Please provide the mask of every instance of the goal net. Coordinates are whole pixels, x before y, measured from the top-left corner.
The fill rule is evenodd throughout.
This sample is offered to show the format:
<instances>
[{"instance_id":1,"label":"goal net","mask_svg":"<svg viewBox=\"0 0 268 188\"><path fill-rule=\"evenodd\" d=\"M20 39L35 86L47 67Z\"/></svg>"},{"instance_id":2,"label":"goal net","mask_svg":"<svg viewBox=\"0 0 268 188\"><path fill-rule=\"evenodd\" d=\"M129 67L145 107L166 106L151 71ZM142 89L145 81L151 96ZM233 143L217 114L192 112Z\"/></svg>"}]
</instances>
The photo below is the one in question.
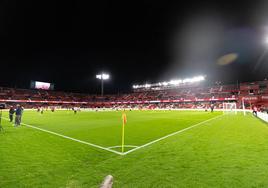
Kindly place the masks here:
<instances>
[{"instance_id":1,"label":"goal net","mask_svg":"<svg viewBox=\"0 0 268 188\"><path fill-rule=\"evenodd\" d=\"M237 108L236 103L232 102L233 103L223 103L223 112L226 113L232 113L237 114Z\"/></svg>"}]
</instances>

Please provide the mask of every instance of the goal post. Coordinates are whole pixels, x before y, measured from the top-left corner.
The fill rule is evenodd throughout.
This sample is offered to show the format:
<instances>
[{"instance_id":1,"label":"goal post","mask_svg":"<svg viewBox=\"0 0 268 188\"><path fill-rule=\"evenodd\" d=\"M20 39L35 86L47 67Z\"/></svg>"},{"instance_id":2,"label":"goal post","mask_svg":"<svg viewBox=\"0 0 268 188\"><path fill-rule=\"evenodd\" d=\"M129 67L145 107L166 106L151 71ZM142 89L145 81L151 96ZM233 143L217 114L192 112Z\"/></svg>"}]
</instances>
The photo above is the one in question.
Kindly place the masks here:
<instances>
[{"instance_id":1,"label":"goal post","mask_svg":"<svg viewBox=\"0 0 268 188\"><path fill-rule=\"evenodd\" d=\"M224 102L223 105L223 113L232 113L237 114L237 104L234 102Z\"/></svg>"},{"instance_id":2,"label":"goal post","mask_svg":"<svg viewBox=\"0 0 268 188\"><path fill-rule=\"evenodd\" d=\"M242 106L244 117L246 114L245 105L244 98L243 96L242 101Z\"/></svg>"}]
</instances>

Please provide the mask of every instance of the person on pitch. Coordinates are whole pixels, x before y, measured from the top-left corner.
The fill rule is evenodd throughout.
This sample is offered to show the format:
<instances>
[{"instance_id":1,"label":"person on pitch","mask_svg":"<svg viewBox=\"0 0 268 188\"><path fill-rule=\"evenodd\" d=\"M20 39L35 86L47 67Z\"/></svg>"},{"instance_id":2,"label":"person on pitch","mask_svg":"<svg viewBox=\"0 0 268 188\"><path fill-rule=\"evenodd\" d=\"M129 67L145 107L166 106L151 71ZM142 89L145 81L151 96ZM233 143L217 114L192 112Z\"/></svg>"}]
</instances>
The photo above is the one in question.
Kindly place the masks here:
<instances>
[{"instance_id":1,"label":"person on pitch","mask_svg":"<svg viewBox=\"0 0 268 188\"><path fill-rule=\"evenodd\" d=\"M21 123L21 118L23 110L23 108L19 105L18 104L15 112L16 117L15 118L15 127L19 126Z\"/></svg>"},{"instance_id":2,"label":"person on pitch","mask_svg":"<svg viewBox=\"0 0 268 188\"><path fill-rule=\"evenodd\" d=\"M10 122L13 122L13 116L15 112L15 108L14 110L13 106L10 106L9 112L9 116Z\"/></svg>"},{"instance_id":3,"label":"person on pitch","mask_svg":"<svg viewBox=\"0 0 268 188\"><path fill-rule=\"evenodd\" d=\"M73 108L74 114L77 114L77 107L75 107Z\"/></svg>"},{"instance_id":4,"label":"person on pitch","mask_svg":"<svg viewBox=\"0 0 268 188\"><path fill-rule=\"evenodd\" d=\"M208 110L208 108L206 104L205 106L205 112L209 111Z\"/></svg>"},{"instance_id":5,"label":"person on pitch","mask_svg":"<svg viewBox=\"0 0 268 188\"><path fill-rule=\"evenodd\" d=\"M215 111L214 110L214 104L212 103L210 107L211 108L211 112Z\"/></svg>"},{"instance_id":6,"label":"person on pitch","mask_svg":"<svg viewBox=\"0 0 268 188\"><path fill-rule=\"evenodd\" d=\"M257 118L257 112L258 110L256 106L254 106L253 109L253 116L254 114Z\"/></svg>"}]
</instances>

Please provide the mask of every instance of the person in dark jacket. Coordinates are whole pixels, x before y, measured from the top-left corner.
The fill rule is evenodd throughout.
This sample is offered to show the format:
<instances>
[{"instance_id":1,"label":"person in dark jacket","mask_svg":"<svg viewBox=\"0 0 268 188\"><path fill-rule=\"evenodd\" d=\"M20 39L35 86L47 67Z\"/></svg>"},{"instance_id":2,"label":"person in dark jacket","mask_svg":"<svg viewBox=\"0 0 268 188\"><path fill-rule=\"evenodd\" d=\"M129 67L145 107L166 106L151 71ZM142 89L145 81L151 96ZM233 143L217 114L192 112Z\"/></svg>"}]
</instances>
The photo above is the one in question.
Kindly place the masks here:
<instances>
[{"instance_id":1,"label":"person in dark jacket","mask_svg":"<svg viewBox=\"0 0 268 188\"><path fill-rule=\"evenodd\" d=\"M15 112L15 110L12 105L9 110L9 116L10 122L13 122L13 116Z\"/></svg>"},{"instance_id":2,"label":"person in dark jacket","mask_svg":"<svg viewBox=\"0 0 268 188\"><path fill-rule=\"evenodd\" d=\"M15 118L15 127L19 126L21 123L21 117L23 112L23 108L19 105L18 104L15 112L16 117Z\"/></svg>"},{"instance_id":3,"label":"person in dark jacket","mask_svg":"<svg viewBox=\"0 0 268 188\"><path fill-rule=\"evenodd\" d=\"M214 110L214 104L212 103L210 107L212 113Z\"/></svg>"}]
</instances>

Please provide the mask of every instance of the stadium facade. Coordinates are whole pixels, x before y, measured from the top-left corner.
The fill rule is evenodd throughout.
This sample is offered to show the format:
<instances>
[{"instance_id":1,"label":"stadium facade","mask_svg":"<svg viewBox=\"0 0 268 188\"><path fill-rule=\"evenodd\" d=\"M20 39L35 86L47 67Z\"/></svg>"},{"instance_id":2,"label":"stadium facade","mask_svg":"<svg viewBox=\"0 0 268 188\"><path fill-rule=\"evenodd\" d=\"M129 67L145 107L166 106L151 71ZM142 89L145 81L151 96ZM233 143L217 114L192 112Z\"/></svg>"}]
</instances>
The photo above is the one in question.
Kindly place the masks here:
<instances>
[{"instance_id":1,"label":"stadium facade","mask_svg":"<svg viewBox=\"0 0 268 188\"><path fill-rule=\"evenodd\" d=\"M0 103L5 103L7 107L11 105L20 104L26 108L34 108L39 106L43 106L47 107L51 106L68 107L78 106L82 108L100 108L104 107L109 108L124 107L151 108L149 109L158 108L206 108L207 105L214 103L217 108L221 108L222 102L236 102L238 108L242 108L242 101L244 101L246 108L251 109L254 105L261 109L268 109L268 80L262 81L248 82L237 84L225 85L217 84L210 87L200 83L192 83L184 84L174 87L163 87L155 85L154 87L138 87L133 89L133 92L127 94L111 95L100 96L98 95L90 95L86 94L65 92L25 89L8 88L2 87L0 89Z\"/></svg>"}]
</instances>

